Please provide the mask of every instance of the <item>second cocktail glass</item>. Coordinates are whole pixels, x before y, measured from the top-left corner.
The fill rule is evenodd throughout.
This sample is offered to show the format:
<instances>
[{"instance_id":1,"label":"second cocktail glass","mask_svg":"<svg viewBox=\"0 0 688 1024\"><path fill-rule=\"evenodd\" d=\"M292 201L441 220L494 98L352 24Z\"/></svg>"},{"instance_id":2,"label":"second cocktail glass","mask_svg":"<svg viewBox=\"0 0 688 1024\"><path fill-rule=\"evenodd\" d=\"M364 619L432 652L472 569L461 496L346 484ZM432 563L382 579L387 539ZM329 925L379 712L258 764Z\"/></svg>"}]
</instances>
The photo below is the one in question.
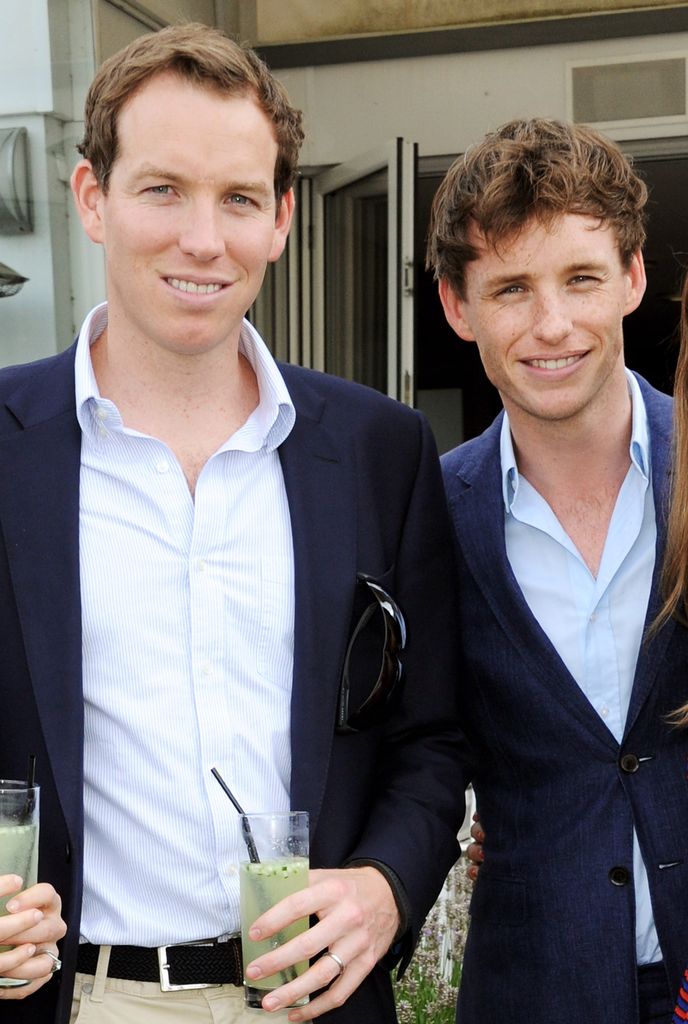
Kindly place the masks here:
<instances>
[{"instance_id":1,"label":"second cocktail glass","mask_svg":"<svg viewBox=\"0 0 688 1024\"><path fill-rule=\"evenodd\" d=\"M17 874L23 879L23 887L27 888L37 883L37 874L39 825L39 787L20 780L0 780L0 874ZM16 987L28 984L25 980L0 977L0 987ZM8 896L0 899L0 915L6 914L5 904L12 897ZM0 946L0 953L12 947Z\"/></svg>"}]
</instances>

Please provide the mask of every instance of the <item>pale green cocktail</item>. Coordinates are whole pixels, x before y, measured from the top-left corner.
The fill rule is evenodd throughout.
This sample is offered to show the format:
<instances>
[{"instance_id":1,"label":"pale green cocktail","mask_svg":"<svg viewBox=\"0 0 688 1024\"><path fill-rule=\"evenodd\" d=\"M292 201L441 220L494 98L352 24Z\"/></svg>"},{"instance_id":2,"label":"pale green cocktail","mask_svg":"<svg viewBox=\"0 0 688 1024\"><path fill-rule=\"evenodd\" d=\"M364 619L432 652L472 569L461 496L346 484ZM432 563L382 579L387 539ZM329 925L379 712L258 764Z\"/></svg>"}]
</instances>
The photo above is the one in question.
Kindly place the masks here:
<instances>
[{"instance_id":1,"label":"pale green cocktail","mask_svg":"<svg viewBox=\"0 0 688 1024\"><path fill-rule=\"evenodd\" d=\"M18 825L0 824L0 874L18 874L23 880L23 888L36 884L37 879L38 849L38 824ZM0 897L0 915L6 913L6 904L13 894L9 894L4 897ZM4 949L9 947L0 947Z\"/></svg>"},{"instance_id":2,"label":"pale green cocktail","mask_svg":"<svg viewBox=\"0 0 688 1024\"><path fill-rule=\"evenodd\" d=\"M309 919L301 918L270 938L256 942L251 940L248 935L249 926L267 910L282 899L306 887L308 883L309 862L307 857L292 857L281 860L275 859L255 863L247 862L242 864L240 870L240 895L242 930L242 946L244 965L288 941L307 929ZM303 961L275 975L255 980L245 980L246 1004L251 1007L260 1007L262 998L271 990L285 984L307 969L309 961Z\"/></svg>"},{"instance_id":3,"label":"pale green cocktail","mask_svg":"<svg viewBox=\"0 0 688 1024\"><path fill-rule=\"evenodd\" d=\"M29 786L24 782L9 780L0 780L0 875L15 874L22 878L24 890L37 883L39 824L39 786ZM0 988L27 985L28 981L0 976ZM7 914L6 905L15 893L0 897L0 916ZM0 953L12 949L11 945L0 945Z\"/></svg>"}]
</instances>

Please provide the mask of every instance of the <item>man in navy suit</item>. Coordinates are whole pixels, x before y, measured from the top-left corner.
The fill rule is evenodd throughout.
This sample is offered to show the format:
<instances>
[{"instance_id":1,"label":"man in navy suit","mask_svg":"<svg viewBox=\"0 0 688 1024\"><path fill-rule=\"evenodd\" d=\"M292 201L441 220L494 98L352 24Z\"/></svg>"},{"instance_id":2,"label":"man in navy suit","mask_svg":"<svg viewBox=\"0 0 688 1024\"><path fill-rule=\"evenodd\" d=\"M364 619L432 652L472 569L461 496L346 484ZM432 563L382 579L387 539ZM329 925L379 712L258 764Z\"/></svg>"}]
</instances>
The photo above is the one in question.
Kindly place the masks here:
<instances>
[{"instance_id":1,"label":"man in navy suit","mask_svg":"<svg viewBox=\"0 0 688 1024\"><path fill-rule=\"evenodd\" d=\"M505 409L486 432L443 457L443 472L453 520L460 585L460 626L468 675L462 694L463 719L471 747L470 770L485 838L484 858L475 887L457 1014L459 1024L504 1020L543 1024L634 1024L669 1020L688 944L688 861L685 842L687 736L665 719L688 695L686 631L672 623L659 633L646 632L661 605L660 576L672 403L624 367L622 318L637 307L646 288L642 254L646 189L616 145L586 127L537 119L512 122L483 139L452 166L435 199L428 251L448 321L460 338L477 343L486 374L499 391Z\"/></svg>"},{"instance_id":2,"label":"man in navy suit","mask_svg":"<svg viewBox=\"0 0 688 1024\"><path fill-rule=\"evenodd\" d=\"M105 252L108 302L89 313L73 349L37 364L0 373L0 590L2 771L12 776L36 752L42 792L39 886L18 893L0 927L0 973L30 981L26 987L0 990L3 1024L219 1022L254 1020L243 1004L236 864L242 844L237 815L210 772L216 766L247 811L298 809L311 813L310 885L258 919L254 929L269 937L294 919L312 917L309 930L243 969L256 980L311 958L311 968L264 998L275 1020L396 1021L389 968L408 960L422 922L456 856L463 788L459 780L453 574L445 556L452 539L436 450L424 418L374 391L298 368L276 364L245 315L286 241L294 206L292 186L302 136L300 115L256 55L202 25L185 25L140 38L101 67L87 97L85 135L71 183L83 228ZM17 879L3 877L4 892L17 889ZM287 1009L310 994L310 1005Z\"/></svg>"}]
</instances>

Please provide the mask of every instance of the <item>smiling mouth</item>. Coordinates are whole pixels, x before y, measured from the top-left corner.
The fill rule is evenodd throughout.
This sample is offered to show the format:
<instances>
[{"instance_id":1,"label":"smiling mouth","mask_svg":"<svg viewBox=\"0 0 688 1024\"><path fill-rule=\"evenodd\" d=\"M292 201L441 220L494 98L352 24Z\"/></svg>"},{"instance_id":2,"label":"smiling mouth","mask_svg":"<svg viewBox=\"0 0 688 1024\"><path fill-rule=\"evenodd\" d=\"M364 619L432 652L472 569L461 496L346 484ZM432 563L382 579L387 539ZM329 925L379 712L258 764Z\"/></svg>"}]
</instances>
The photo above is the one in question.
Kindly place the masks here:
<instances>
[{"instance_id":1,"label":"smiling mouth","mask_svg":"<svg viewBox=\"0 0 688 1024\"><path fill-rule=\"evenodd\" d=\"M182 279L172 278L166 278L167 283L175 289L183 292L199 294L211 294L219 291L225 286L218 283L212 283L200 284L195 282Z\"/></svg>"},{"instance_id":2,"label":"smiling mouth","mask_svg":"<svg viewBox=\"0 0 688 1024\"><path fill-rule=\"evenodd\" d=\"M555 359L537 359L527 360L527 365L548 370L554 370L564 368L571 365L580 360L583 356L571 356Z\"/></svg>"}]
</instances>

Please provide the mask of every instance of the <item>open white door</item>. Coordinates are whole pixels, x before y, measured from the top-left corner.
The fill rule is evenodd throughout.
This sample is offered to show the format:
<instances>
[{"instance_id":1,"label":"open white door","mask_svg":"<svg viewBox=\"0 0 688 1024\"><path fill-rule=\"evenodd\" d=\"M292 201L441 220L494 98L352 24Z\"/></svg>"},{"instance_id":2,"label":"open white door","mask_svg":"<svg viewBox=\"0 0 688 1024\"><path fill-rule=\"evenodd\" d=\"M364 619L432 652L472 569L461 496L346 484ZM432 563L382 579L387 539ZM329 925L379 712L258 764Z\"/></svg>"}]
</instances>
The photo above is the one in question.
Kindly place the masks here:
<instances>
[{"instance_id":1,"label":"open white door","mask_svg":"<svg viewBox=\"0 0 688 1024\"><path fill-rule=\"evenodd\" d=\"M303 351L304 361L316 368L371 386L411 405L414 401L414 206L417 146L398 138L387 145L301 182L310 205L303 204L305 218L311 218L307 233L311 239L311 273L302 274L302 287L309 287L308 308L312 313L309 352Z\"/></svg>"}]
</instances>

